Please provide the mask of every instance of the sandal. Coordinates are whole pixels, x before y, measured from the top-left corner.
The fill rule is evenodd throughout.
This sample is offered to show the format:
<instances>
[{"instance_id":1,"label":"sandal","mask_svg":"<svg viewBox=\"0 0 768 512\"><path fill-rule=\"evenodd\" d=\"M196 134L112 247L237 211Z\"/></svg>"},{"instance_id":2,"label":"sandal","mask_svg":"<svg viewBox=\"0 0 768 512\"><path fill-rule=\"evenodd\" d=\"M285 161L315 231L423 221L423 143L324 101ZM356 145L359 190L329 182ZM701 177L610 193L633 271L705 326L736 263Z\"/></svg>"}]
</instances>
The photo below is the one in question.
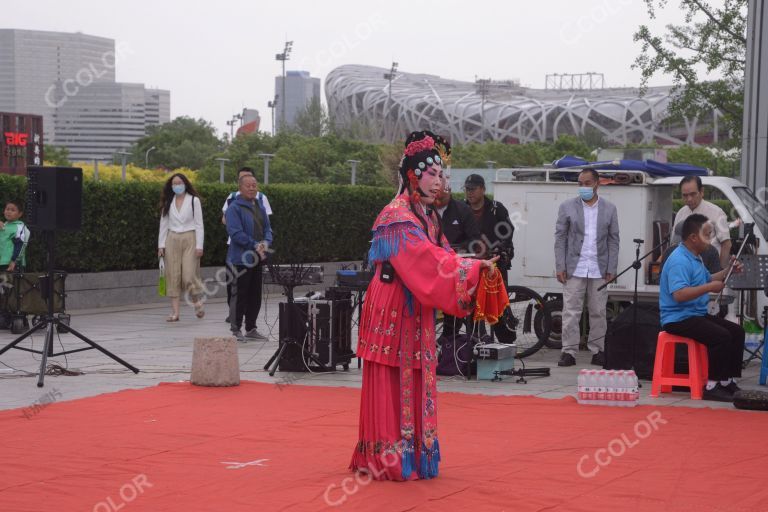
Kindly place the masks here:
<instances>
[{"instance_id":1,"label":"sandal","mask_svg":"<svg viewBox=\"0 0 768 512\"><path fill-rule=\"evenodd\" d=\"M205 316L204 306L202 302L198 302L194 304L195 313L197 317L197 318L201 319Z\"/></svg>"},{"instance_id":2,"label":"sandal","mask_svg":"<svg viewBox=\"0 0 768 512\"><path fill-rule=\"evenodd\" d=\"M179 315L170 314L166 319L166 322L175 322L179 321Z\"/></svg>"}]
</instances>

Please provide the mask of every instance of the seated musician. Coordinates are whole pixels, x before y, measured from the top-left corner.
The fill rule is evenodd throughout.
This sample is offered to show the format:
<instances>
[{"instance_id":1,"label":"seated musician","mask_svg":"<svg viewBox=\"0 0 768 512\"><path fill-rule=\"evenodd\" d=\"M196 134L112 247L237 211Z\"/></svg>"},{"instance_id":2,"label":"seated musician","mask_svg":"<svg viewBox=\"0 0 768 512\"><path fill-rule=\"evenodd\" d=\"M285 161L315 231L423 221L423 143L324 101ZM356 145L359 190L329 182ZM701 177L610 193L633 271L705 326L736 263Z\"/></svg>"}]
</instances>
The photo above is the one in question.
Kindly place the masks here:
<instances>
[{"instance_id":1,"label":"seated musician","mask_svg":"<svg viewBox=\"0 0 768 512\"><path fill-rule=\"evenodd\" d=\"M709 362L709 372L703 395L704 400L733 401L733 394L739 389L734 378L741 377L741 367L745 336L744 330L738 324L707 314L709 293L719 293L723 288L728 269L711 274L704 265L701 255L709 247L712 234L712 226L704 215L694 214L683 221L682 242L669 256L662 269L659 296L662 329L669 333L693 339L707 347ZM731 261L735 271L741 271L741 265L732 256Z\"/></svg>"}]
</instances>

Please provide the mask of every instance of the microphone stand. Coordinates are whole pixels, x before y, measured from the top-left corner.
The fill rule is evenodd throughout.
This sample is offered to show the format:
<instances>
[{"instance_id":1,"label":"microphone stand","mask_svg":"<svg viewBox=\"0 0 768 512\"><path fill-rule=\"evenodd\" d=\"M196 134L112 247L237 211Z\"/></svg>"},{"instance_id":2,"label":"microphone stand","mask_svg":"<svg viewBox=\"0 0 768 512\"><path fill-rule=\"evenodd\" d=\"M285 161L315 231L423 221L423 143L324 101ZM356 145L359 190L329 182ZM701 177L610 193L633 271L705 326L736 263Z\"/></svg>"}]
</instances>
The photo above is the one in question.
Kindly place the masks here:
<instances>
[{"instance_id":1,"label":"microphone stand","mask_svg":"<svg viewBox=\"0 0 768 512\"><path fill-rule=\"evenodd\" d=\"M632 331L633 331L631 352L632 356L632 369L635 369L636 346L637 330L638 285L639 271L642 267L642 261L659 249L668 243L671 235L667 235L658 245L642 256L640 256L640 246L644 244L644 240L637 238L632 241L636 244L636 251L635 259L632 264L625 268L617 275L599 287L598 292L604 289L609 285L617 281L620 277L631 269L635 269L633 300L633 308Z\"/></svg>"}]
</instances>

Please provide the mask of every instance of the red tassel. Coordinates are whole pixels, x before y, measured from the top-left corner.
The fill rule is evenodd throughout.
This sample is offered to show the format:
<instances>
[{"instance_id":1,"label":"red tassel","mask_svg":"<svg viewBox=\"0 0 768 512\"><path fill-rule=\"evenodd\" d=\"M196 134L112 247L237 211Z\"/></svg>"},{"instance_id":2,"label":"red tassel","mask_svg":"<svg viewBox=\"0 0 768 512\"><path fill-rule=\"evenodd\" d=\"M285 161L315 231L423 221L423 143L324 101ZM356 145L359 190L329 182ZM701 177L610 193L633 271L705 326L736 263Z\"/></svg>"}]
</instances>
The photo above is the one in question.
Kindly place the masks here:
<instances>
[{"instance_id":1,"label":"red tassel","mask_svg":"<svg viewBox=\"0 0 768 512\"><path fill-rule=\"evenodd\" d=\"M418 179L415 175L414 170L408 170L407 174L411 191L412 189L411 199L414 204L420 202L420 195L418 191L419 186L418 183Z\"/></svg>"},{"instance_id":2,"label":"red tassel","mask_svg":"<svg viewBox=\"0 0 768 512\"><path fill-rule=\"evenodd\" d=\"M509 303L507 291L500 272L495 266L490 270L484 267L481 271L481 278L477 288L476 305L474 316L475 321L485 320L492 325L496 323Z\"/></svg>"}]
</instances>

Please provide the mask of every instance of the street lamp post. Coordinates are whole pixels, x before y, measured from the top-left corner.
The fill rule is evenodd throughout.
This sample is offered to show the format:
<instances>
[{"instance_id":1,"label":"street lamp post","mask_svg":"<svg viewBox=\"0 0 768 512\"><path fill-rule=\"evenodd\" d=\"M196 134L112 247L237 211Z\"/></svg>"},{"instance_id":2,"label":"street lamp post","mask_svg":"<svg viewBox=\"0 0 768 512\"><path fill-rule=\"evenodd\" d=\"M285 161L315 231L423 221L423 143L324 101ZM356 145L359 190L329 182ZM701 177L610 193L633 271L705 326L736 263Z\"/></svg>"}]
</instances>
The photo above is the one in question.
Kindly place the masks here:
<instances>
[{"instance_id":1,"label":"street lamp post","mask_svg":"<svg viewBox=\"0 0 768 512\"><path fill-rule=\"evenodd\" d=\"M148 159L150 151L156 150L156 148L157 147L153 146L147 150L145 154L145 168L148 169L149 169Z\"/></svg>"},{"instance_id":2,"label":"street lamp post","mask_svg":"<svg viewBox=\"0 0 768 512\"><path fill-rule=\"evenodd\" d=\"M263 184L268 186L269 180L269 165L270 159L276 155L265 153L261 153L257 155L264 159L264 175Z\"/></svg>"},{"instance_id":3,"label":"street lamp post","mask_svg":"<svg viewBox=\"0 0 768 512\"><path fill-rule=\"evenodd\" d=\"M290 53L292 50L293 41L286 41L283 53L276 54L275 59L282 62L282 90L281 92L282 98L281 119L279 127L282 131L285 127L286 94L286 82L285 62L290 59Z\"/></svg>"},{"instance_id":4,"label":"street lamp post","mask_svg":"<svg viewBox=\"0 0 768 512\"><path fill-rule=\"evenodd\" d=\"M272 134L274 137L275 133L275 129L276 125L275 118L275 110L277 106L278 99L280 96L279 94L275 94L274 99L273 101L268 101L268 106L272 111L272 116L271 114L272 122Z\"/></svg>"},{"instance_id":5,"label":"street lamp post","mask_svg":"<svg viewBox=\"0 0 768 512\"><path fill-rule=\"evenodd\" d=\"M389 83L388 88L388 94L387 103L384 114L386 118L389 116L389 112L391 108L392 94L392 83L396 75L398 64L397 62L393 62L390 69L390 72L383 75L384 79L388 80ZM385 125L384 123L386 131L386 122Z\"/></svg>"},{"instance_id":6,"label":"street lamp post","mask_svg":"<svg viewBox=\"0 0 768 512\"><path fill-rule=\"evenodd\" d=\"M346 161L351 164L351 185L355 186L356 184L356 171L357 165L360 161L358 160L353 160L351 159Z\"/></svg>"},{"instance_id":7,"label":"street lamp post","mask_svg":"<svg viewBox=\"0 0 768 512\"><path fill-rule=\"evenodd\" d=\"M230 161L230 159L224 158L216 158L215 160L219 162L220 166L220 180L219 178L220 183L224 183L224 179L225 163Z\"/></svg>"},{"instance_id":8,"label":"street lamp post","mask_svg":"<svg viewBox=\"0 0 768 512\"><path fill-rule=\"evenodd\" d=\"M121 173L122 177L122 181L126 181L126 172L127 156L133 155L132 154L132 153L124 151L119 151L115 154L120 155L121 155L122 159L122 171Z\"/></svg>"},{"instance_id":9,"label":"street lamp post","mask_svg":"<svg viewBox=\"0 0 768 512\"><path fill-rule=\"evenodd\" d=\"M481 96L481 143L485 142L485 106L486 98L488 94L491 81L490 79L477 79L476 82L477 90Z\"/></svg>"}]
</instances>

